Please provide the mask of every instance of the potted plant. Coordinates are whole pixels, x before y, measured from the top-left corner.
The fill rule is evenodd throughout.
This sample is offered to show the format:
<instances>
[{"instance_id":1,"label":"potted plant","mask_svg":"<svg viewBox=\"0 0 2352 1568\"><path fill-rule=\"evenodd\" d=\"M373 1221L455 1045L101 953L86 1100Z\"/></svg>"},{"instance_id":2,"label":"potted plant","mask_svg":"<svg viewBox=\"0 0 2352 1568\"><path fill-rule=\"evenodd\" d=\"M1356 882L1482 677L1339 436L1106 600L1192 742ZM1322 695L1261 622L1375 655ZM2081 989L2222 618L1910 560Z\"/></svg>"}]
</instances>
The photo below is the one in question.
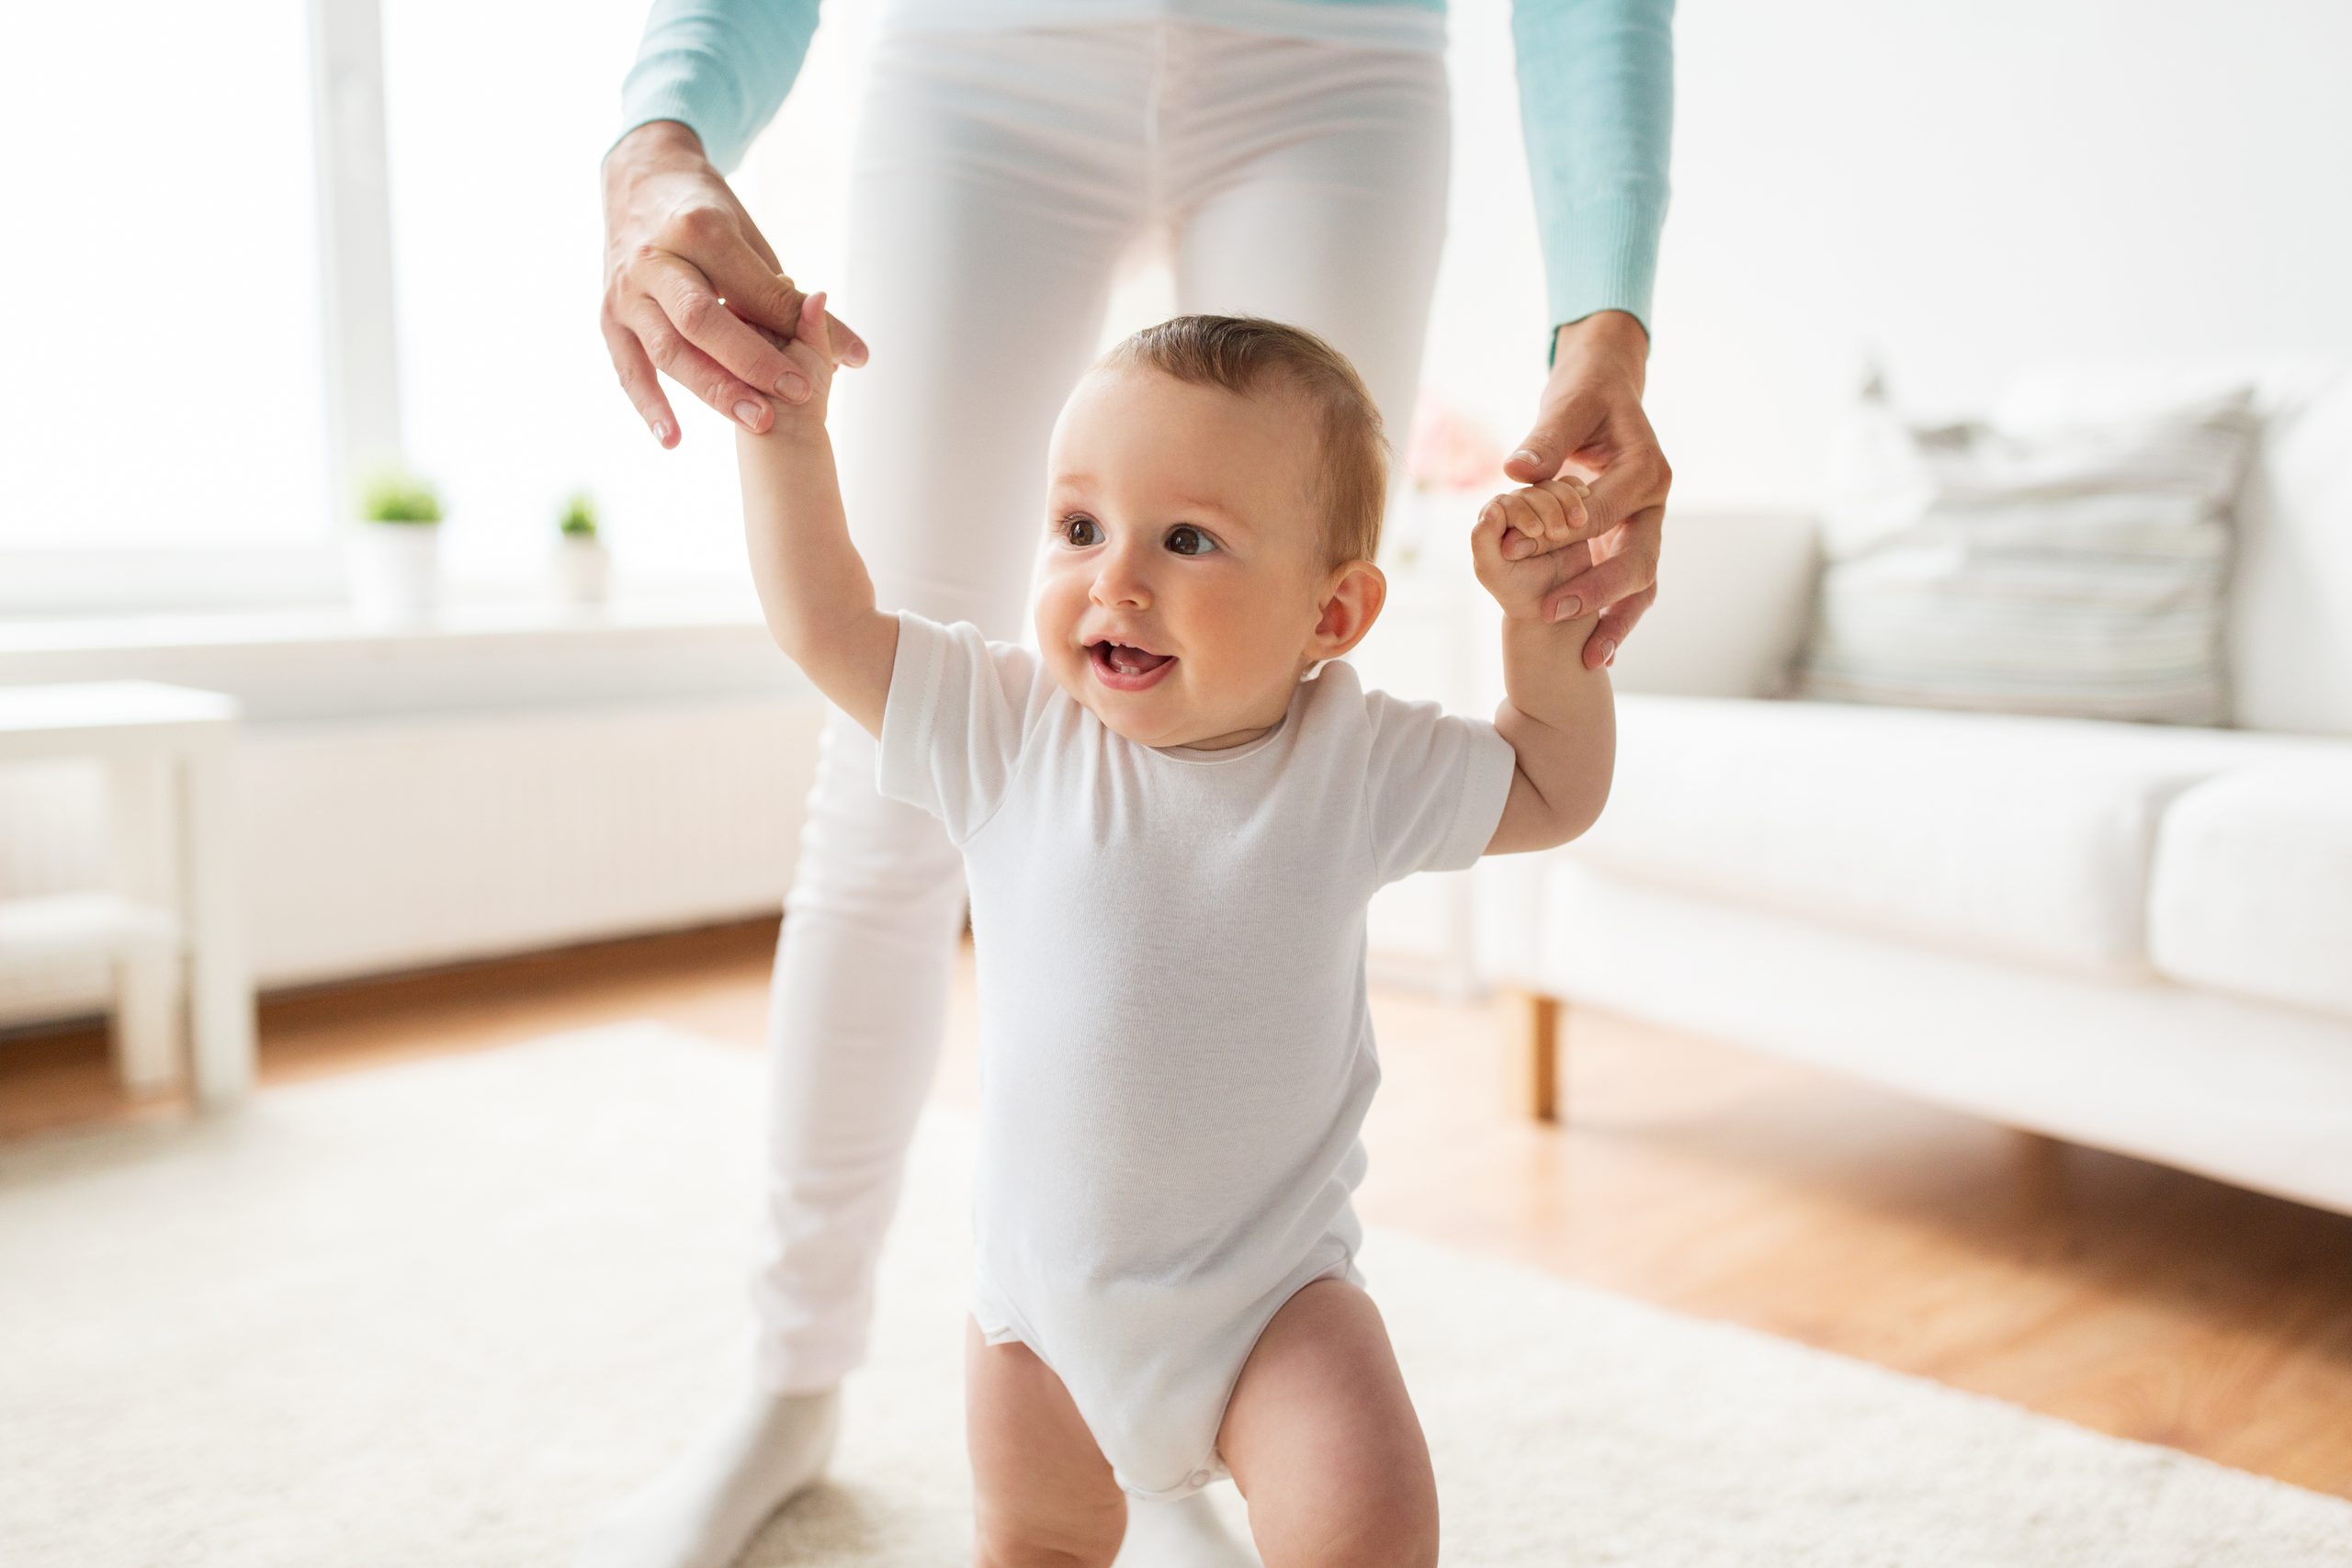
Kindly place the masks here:
<instances>
[{"instance_id":1,"label":"potted plant","mask_svg":"<svg viewBox=\"0 0 2352 1568\"><path fill-rule=\"evenodd\" d=\"M355 608L363 619L376 624L408 625L430 619L437 597L439 527L443 514L440 500L430 483L396 467L378 471L364 483L348 556Z\"/></svg>"},{"instance_id":2,"label":"potted plant","mask_svg":"<svg viewBox=\"0 0 2352 1568\"><path fill-rule=\"evenodd\" d=\"M569 498L558 516L558 537L553 556L554 573L560 596L568 604L582 605L601 603L606 596L610 572L610 554L601 540L594 502L588 493L581 491Z\"/></svg>"}]
</instances>

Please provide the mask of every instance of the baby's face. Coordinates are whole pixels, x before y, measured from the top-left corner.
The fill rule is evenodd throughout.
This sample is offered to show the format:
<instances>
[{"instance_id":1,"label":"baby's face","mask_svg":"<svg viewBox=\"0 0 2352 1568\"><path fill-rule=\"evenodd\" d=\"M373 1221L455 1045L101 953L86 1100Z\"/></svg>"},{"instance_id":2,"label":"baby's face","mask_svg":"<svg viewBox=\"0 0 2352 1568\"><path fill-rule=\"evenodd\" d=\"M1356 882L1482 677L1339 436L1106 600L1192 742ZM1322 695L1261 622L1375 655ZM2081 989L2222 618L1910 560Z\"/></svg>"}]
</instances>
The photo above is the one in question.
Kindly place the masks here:
<instances>
[{"instance_id":1,"label":"baby's face","mask_svg":"<svg viewBox=\"0 0 2352 1568\"><path fill-rule=\"evenodd\" d=\"M1250 739L1280 720L1306 668L1337 651L1317 631L1332 580L1306 491L1317 439L1306 407L1289 397L1248 398L1143 369L1093 371L1066 402L1053 437L1036 626L1043 658L1063 689L1120 735L1145 745L1232 746Z\"/></svg>"}]
</instances>

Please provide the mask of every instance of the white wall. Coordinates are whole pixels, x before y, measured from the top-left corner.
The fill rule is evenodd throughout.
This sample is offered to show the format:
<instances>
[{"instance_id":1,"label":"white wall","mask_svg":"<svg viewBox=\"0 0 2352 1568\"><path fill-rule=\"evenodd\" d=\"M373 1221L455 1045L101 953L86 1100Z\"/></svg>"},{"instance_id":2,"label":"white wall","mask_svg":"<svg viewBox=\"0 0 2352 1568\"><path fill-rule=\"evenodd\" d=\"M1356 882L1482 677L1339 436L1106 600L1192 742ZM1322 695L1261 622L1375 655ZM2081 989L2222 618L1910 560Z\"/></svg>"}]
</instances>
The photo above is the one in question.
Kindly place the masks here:
<instances>
[{"instance_id":1,"label":"white wall","mask_svg":"<svg viewBox=\"0 0 2352 1568\"><path fill-rule=\"evenodd\" d=\"M2352 7L2333 0L2266 0L2233 6L2177 0L1976 0L1967 5L1887 5L1884 0L1684 0L1678 9L1674 193L1658 282L1649 407L1677 469L1675 499L1683 507L1735 510L1810 505L1827 429L1868 344L1883 352L1899 399L1925 407L1956 407L1988 395L2010 368L2033 358L2135 353L2271 353L2352 348L2352 97L2341 80L2352 54ZM1544 380L1544 288L1521 130L1507 4L1456 0L1450 22L1456 153L1448 244L1432 323L1426 385L1487 418L1508 446L1525 432ZM844 130L870 23L861 7L833 0L801 84L737 182L793 270L814 284L838 266ZM1113 337L1173 310L1164 276L1136 277L1114 301Z\"/></svg>"},{"instance_id":2,"label":"white wall","mask_svg":"<svg viewBox=\"0 0 2352 1568\"><path fill-rule=\"evenodd\" d=\"M2343 74L2352 57L2352 8L2332 0L2270 0L2232 6L2172 0L1978 0L1962 5L1890 5L1882 0L1683 1L1678 10L1674 192L1659 277L1649 408L1676 468L1675 500L1685 508L1809 504L1827 428L1866 343L1882 348L1903 401L1948 408L1984 397L2012 367L2033 358L2161 353L2275 353L2352 348L2352 103ZM1453 231L1434 326L1431 381L1484 399L1514 425L1532 399L1511 328L1542 298L1510 75L1507 7L1469 0L1455 12L1453 65L1460 124Z\"/></svg>"}]
</instances>

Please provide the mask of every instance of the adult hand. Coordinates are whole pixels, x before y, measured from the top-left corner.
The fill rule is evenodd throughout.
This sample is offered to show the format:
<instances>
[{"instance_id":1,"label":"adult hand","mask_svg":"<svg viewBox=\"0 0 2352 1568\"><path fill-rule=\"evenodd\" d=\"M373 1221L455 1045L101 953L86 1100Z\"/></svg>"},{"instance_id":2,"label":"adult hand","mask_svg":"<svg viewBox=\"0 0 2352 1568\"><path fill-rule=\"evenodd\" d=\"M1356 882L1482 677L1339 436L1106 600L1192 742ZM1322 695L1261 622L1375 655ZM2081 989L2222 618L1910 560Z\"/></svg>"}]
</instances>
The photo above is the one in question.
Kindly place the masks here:
<instances>
[{"instance_id":1,"label":"adult hand","mask_svg":"<svg viewBox=\"0 0 2352 1568\"><path fill-rule=\"evenodd\" d=\"M1641 405L1649 338L1637 319L1626 312L1607 310L1558 328L1555 363L1533 429L1504 466L1507 476L1528 485L1573 470L1589 482L1589 513L1600 533L1590 540L1591 565L1550 592L1543 608L1546 621L1600 612L1581 652L1587 669L1606 664L1655 599L1665 504L1672 475ZM1579 607L1557 617L1556 606L1573 598Z\"/></svg>"},{"instance_id":2,"label":"adult hand","mask_svg":"<svg viewBox=\"0 0 2352 1568\"><path fill-rule=\"evenodd\" d=\"M804 299L726 183L707 159L699 138L683 122L658 119L634 129L610 150L603 168L606 251L600 326L624 390L666 450L681 434L654 367L754 434L763 434L774 419L767 393L798 403L810 394L806 378L758 327L788 340L794 333ZM869 356L865 343L844 324L828 317L837 362L862 366Z\"/></svg>"}]
</instances>

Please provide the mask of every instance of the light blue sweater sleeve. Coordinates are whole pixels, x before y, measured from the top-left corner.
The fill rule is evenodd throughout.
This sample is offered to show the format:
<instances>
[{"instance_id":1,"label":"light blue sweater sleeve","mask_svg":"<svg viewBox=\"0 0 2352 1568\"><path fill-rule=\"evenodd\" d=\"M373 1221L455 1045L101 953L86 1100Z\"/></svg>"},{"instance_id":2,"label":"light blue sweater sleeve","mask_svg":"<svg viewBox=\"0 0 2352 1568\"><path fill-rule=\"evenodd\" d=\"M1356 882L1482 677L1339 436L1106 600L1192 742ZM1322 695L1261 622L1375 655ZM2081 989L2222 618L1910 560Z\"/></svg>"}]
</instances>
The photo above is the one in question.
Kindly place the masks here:
<instances>
[{"instance_id":1,"label":"light blue sweater sleeve","mask_svg":"<svg viewBox=\"0 0 2352 1568\"><path fill-rule=\"evenodd\" d=\"M703 143L706 158L724 175L735 172L752 142L783 104L801 67L819 20L819 0L654 0L633 66L623 85L623 125L614 141L651 119L675 119L692 128Z\"/></svg>"},{"instance_id":2,"label":"light blue sweater sleeve","mask_svg":"<svg viewBox=\"0 0 2352 1568\"><path fill-rule=\"evenodd\" d=\"M1522 126L1545 266L1550 339L1558 326L1604 309L1628 311L1648 327L1659 243L1668 204L1672 99L1672 0L1515 0L1512 20Z\"/></svg>"}]
</instances>

